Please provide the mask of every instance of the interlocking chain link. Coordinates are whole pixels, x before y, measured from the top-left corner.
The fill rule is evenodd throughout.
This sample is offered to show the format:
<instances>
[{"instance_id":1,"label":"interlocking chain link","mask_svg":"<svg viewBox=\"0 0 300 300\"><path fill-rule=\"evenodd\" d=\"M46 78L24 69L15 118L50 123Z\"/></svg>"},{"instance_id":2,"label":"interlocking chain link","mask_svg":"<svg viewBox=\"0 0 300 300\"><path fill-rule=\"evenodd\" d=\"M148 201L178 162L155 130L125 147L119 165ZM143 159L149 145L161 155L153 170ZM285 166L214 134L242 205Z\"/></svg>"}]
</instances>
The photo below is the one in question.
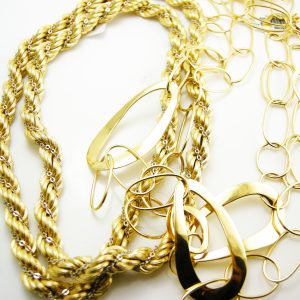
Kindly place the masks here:
<instances>
[{"instance_id":1,"label":"interlocking chain link","mask_svg":"<svg viewBox=\"0 0 300 300\"><path fill-rule=\"evenodd\" d=\"M264 199L285 231L277 242L273 244L266 255L252 254L246 256L263 260L265 277L274 284L270 292L251 297L262 297L273 292L280 284L294 274L298 266L287 276L273 279L267 272L265 264L271 263L279 270L276 262L270 257L280 240L287 235L299 236L299 230L286 223L281 213L290 203L290 192L299 192L300 184L295 162L295 150L300 141L299 120L300 95L299 82L300 72L294 64L295 52L300 49L298 42L291 42L291 37L298 39L300 34L299 16L293 13L293 1L270 0L208 0L214 13L209 13L195 0L166 0L168 6L150 2L146 0L115 0L111 1L85 0L78 4L75 10L54 24L42 28L31 38L21 44L18 51L9 64L9 78L4 85L0 117L0 192L5 204L5 220L12 233L12 250L22 268L22 280L27 288L48 299L91 299L102 295L110 287L113 274L131 270L147 273L157 270L170 260L174 251L173 204L173 192L165 203L153 195L155 190L167 178L173 178L187 186L187 180L201 181L203 170L208 160L211 126L210 93L229 91L236 85L241 83L251 71L255 60L254 45L254 28L265 33L265 47L268 61L263 69L261 80L262 94L266 101L263 125L264 142L257 154L257 163L262 179L279 182L285 187L276 203L269 203ZM111 165L107 192L113 176L126 190L122 214L112 223L112 237L96 257L70 257L64 250L56 224L58 215L58 203L62 188L62 171L60 147L50 135L42 122L40 107L43 95L43 83L48 64L62 52L75 46L81 38L89 33L100 24L108 23L121 13L133 13L141 17L157 19L169 32L171 48L167 55L167 66L163 76L187 91L189 105L185 106L183 93L172 119L162 138L155 146L155 153L150 162L143 162L144 166L139 180L127 188L118 177L113 168L113 157L108 150L105 157ZM37 145L44 167L44 171L40 180L41 194L35 210L35 216L39 229L38 237L34 238L29 229L28 212L20 197L20 186L13 172L13 161L9 150L10 128L15 116L16 107L23 95L26 102L21 113L27 137ZM207 253L206 221L193 210L195 202L187 190L185 206L189 207L186 219L190 239L196 236L203 245L192 253L192 258L201 260ZM166 219L166 230L161 234L149 235L138 227L141 212L151 213ZM264 170L261 153L268 149L285 157L284 170L274 171L273 166ZM277 140L271 136L271 110L280 112L286 120L284 136ZM126 248L134 234L159 241L155 248L146 247L130 251ZM216 35L228 45L227 53L206 44L207 35ZM241 25L248 33L248 43L241 42L234 30ZM209 75L218 75L227 88L217 90ZM182 10L189 23L189 29L185 30L174 8ZM161 102L162 112L167 109L169 102L168 90L162 94ZM238 70L233 69L234 62L242 58L249 61ZM277 51L273 51L273 43L283 49L284 56L277 58ZM186 291L185 297L208 284L200 284ZM180 169L177 173L168 165L175 161L179 162ZM48 262L48 268L44 267L37 255L42 254ZM274 85L282 85L283 92L278 95L273 89ZM216 280L222 282L228 279L229 266L223 278ZM283 78L279 83L273 79L279 72ZM242 291L237 298L250 298ZM128 151L138 159L138 154L127 147ZM200 226L203 234L196 233Z\"/></svg>"},{"instance_id":2,"label":"interlocking chain link","mask_svg":"<svg viewBox=\"0 0 300 300\"><path fill-rule=\"evenodd\" d=\"M40 107L43 91L43 79L48 63L60 53L75 46L81 38L90 32L99 24L107 23L120 13L133 13L146 18L155 18L164 26L170 29L171 49L168 54L166 75L171 73L176 63L186 48L188 37L177 15L169 7L144 1L82 1L71 14L65 16L55 24L43 27L30 39L23 43L9 65L9 80L5 83L1 108L1 158L2 181L1 195L7 208L5 218L13 236L12 251L19 261L23 270L22 279L27 288L50 299L89 299L103 294L111 284L112 274L129 270L133 270L148 273L159 268L167 261L173 242L168 235L164 236L159 246L154 250L150 248L143 248L130 252L125 248L132 232L125 217L124 213L114 221L111 240L96 258L82 257L70 258L63 250L59 233L56 226L58 205L58 199L62 190L61 150L54 139L50 137L41 120ZM9 128L15 116L16 105L24 94L25 103L22 113L26 135L37 145L46 170L41 179L41 195L35 211L35 217L39 225L40 232L36 242L29 229L27 211L20 198L18 181L12 171L12 160L9 149ZM199 5L193 1L168 1L170 5L182 8L187 18L193 21L190 30L190 38L196 45L201 45L206 26ZM177 118L176 113L163 139L157 146L155 160L158 164L175 146L175 133L177 126ZM38 251L49 261L49 269L45 268L37 258ZM130 216L131 222L135 222L138 214L131 209ZM162 109L168 104L167 92L162 99ZM28 79L27 83L22 82L26 75Z\"/></svg>"}]
</instances>

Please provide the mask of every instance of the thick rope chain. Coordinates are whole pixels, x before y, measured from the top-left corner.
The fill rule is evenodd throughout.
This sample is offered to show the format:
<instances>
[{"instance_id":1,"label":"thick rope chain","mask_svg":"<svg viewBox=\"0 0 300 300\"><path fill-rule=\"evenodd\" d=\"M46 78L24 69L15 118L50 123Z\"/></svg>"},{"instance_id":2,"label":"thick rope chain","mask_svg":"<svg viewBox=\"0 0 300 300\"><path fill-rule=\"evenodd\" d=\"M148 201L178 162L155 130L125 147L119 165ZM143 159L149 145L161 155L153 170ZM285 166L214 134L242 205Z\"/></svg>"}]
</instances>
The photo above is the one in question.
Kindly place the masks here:
<instances>
[{"instance_id":1,"label":"thick rope chain","mask_svg":"<svg viewBox=\"0 0 300 300\"><path fill-rule=\"evenodd\" d=\"M18 260L23 270L22 279L27 288L50 299L87 299L101 295L110 287L112 279L112 274L132 270L148 273L160 268L168 259L173 246L173 240L167 233L156 249L143 248L130 251L126 249L132 230L128 227L123 214L114 221L111 240L95 258L85 257L70 258L61 247L61 239L56 225L59 197L62 190L62 172L60 148L53 138L49 135L40 118L40 104L43 93L43 79L48 63L61 52L69 49L76 45L80 39L100 24L107 23L121 13L134 13L145 18L156 18L164 26L170 29L171 49L168 53L166 75L171 73L187 46L188 38L184 28L176 15L170 8L145 1L104 1L82 1L71 14L65 16L55 24L41 28L33 37L21 44L17 53L9 63L9 79L4 85L1 109L1 194L5 204L5 220L12 233L12 251ZM12 169L13 162L9 148L10 133L9 128L15 116L17 103L24 94L25 102L22 114L26 135L38 146L45 170L40 182L41 190L40 200L35 209L35 215L40 231L36 242L29 229L27 209L20 198L20 187ZM193 144L187 155L187 173L189 177L199 178L199 165L207 157L209 130L209 112L207 98L204 94L199 98L200 88L193 80L187 82L187 90L193 99L200 99L196 111L195 126L193 130ZM186 16L191 21L189 40L200 46L205 37L206 27L200 7L194 0L190 1L167 1L170 5L181 8ZM156 148L155 163L159 164L166 155L174 151L176 143L177 115L175 112L172 123ZM48 271L38 260L37 253L41 253L49 262ZM166 92L162 99L163 110L168 102L168 96ZM132 222L137 222L137 212L132 212L130 217ZM28 77L27 83L23 80Z\"/></svg>"}]
</instances>

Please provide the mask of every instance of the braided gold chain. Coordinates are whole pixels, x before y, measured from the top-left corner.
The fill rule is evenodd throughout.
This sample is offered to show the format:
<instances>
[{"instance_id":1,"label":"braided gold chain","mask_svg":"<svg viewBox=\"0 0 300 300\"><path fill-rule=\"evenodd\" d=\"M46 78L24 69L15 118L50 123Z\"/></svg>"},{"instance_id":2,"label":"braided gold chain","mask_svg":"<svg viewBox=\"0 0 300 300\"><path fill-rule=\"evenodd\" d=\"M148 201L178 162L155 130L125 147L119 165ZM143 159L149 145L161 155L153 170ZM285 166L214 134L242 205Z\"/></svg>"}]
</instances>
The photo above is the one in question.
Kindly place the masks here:
<instances>
[{"instance_id":1,"label":"braided gold chain","mask_svg":"<svg viewBox=\"0 0 300 300\"><path fill-rule=\"evenodd\" d=\"M175 65L184 53L189 39L197 45L203 43L206 27L200 7L196 1L166 1L171 5L182 9L187 18L191 21L189 38L176 13L168 7L144 1L115 1L107 2L95 0L96 1L81 1L73 12L65 16L55 24L43 27L31 38L21 44L17 53L9 63L9 80L4 84L1 108L1 194L5 204L5 220L12 233L12 251L22 267L22 280L27 288L49 299L87 299L97 297L105 292L111 284L113 274L130 270L148 273L160 268L167 260L174 243L169 235L165 235L156 249L142 248L131 251L126 250L131 232L123 213L112 224L112 239L95 258L85 257L70 258L62 248L60 235L56 226L58 206L58 199L62 190L62 172L60 148L42 123L40 112L40 105L43 94L43 79L47 66L59 53L75 46L80 39L100 24L107 23L121 13L134 13L145 18L154 18L170 30L170 39L171 49L168 53L166 75L171 73ZM35 210L35 215L39 228L37 240L32 236L29 227L27 210L20 198L20 187L12 169L12 158L9 150L10 126L15 116L17 103L24 94L25 101L22 114L26 134L38 147L45 171L40 180L41 191L40 198ZM158 164L170 153L174 152L176 141L177 114L175 113L171 124L166 131L164 137L156 147L156 154L152 161ZM188 170L192 177L197 177L198 167L194 159L189 159ZM48 260L49 268L45 268L37 258L37 253L41 253ZM199 122L205 130L209 127L207 118L201 118L202 112L199 107ZM198 97L199 92L191 81L188 92L194 97ZM207 144L200 144L201 156L207 157ZM162 98L162 109L167 105L168 96L166 92ZM131 223L137 219L137 213L131 213ZM205 99L204 105L209 106ZM195 140L194 144L200 143ZM26 76L28 81L24 82Z\"/></svg>"}]
</instances>

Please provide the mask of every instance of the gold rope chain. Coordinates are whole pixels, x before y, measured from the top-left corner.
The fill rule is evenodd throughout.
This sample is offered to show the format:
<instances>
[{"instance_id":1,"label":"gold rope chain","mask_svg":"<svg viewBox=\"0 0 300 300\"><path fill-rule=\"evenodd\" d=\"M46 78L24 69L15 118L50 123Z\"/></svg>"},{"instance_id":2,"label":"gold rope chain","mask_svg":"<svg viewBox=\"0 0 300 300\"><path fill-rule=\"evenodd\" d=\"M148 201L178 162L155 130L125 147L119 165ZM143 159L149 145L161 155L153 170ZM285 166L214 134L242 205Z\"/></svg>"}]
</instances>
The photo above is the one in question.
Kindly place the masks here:
<instances>
[{"instance_id":1,"label":"gold rope chain","mask_svg":"<svg viewBox=\"0 0 300 300\"><path fill-rule=\"evenodd\" d=\"M290 236L299 238L300 230L287 219L290 202L299 191L300 181L295 162L295 149L300 140L299 123L300 92L299 87L300 71L295 68L294 58L300 47L300 17L294 13L294 0L252 0L246 1L232 0L206 0L215 14L207 14L203 6L195 0L167 0L165 5L142 0L100 1L81 1L74 10L53 25L43 27L31 38L21 44L17 53L9 63L9 78L4 85L1 109L0 163L1 167L0 189L5 208L5 220L12 234L12 250L22 269L22 280L26 288L48 299L92 299L104 294L110 286L114 274L131 270L147 274L161 268L167 261L185 290L182 300L189 296L202 300L251 299L263 297L272 293L298 270L299 264L287 275L281 275L281 269L271 256L281 240ZM82 37L88 34L98 26L111 20L120 13L133 13L141 17L157 19L164 27L168 28L171 47L167 55L167 66L161 81L145 89L123 106L108 122L94 139L87 154L87 160L95 175L90 200L91 208L98 211L106 200L113 180L125 189L123 212L112 224L112 236L96 257L71 257L64 251L57 225L58 202L62 189L62 169L60 148L41 122L40 105L43 95L43 82L47 66L59 53L76 45ZM210 93L224 93L243 81L250 72L254 63L254 28L265 33L265 48L269 61L263 69L261 80L262 93L267 102L263 123L264 144L257 152L257 167L261 174L261 182L240 184L215 197L200 183L203 169L207 163L210 138ZM28 212L20 197L19 183L13 172L12 159L9 148L10 126L14 119L17 103L24 95L25 101L21 116L24 123L26 136L37 145L45 169L40 179L41 194L35 210L39 231L36 239L30 231L28 221ZM162 90L161 101L162 112L156 125L145 140L133 147L117 144L105 150L108 139L118 124L132 107L146 95L157 90ZM226 205L249 195L258 195L270 211L270 222L259 232L243 240L226 209ZM254 259L263 261L262 273L272 285L269 291L250 295L243 288L249 262ZM201 282L194 270L195 264L221 260L230 256L232 261L225 270L224 277L205 283ZM210 238L207 217L215 213L222 227L229 246L212 251L208 249ZM138 224L143 214L149 213L166 219L166 230L154 236L144 232ZM272 110L279 110L287 120L285 136L279 141L272 138L269 131ZM137 161L142 162L141 178L127 186L116 172ZM262 152L269 150L285 156L285 170L265 169ZM177 179L178 183L166 201L156 198L155 193L168 177ZM136 235L159 241L155 248L145 247L132 250L128 249L130 240ZM217 49L206 45L206 40L211 34L220 37L228 44L229 52L225 55ZM94 203L96 182L101 172L107 175L107 184L98 204ZM248 58L250 62L243 74L233 74L231 64L241 57ZM249 45L243 46L235 33L237 26L243 26L249 33ZM210 74L218 75L224 82L226 89L210 88ZM182 24L175 10L181 10L189 22L188 31ZM274 181L284 185L284 190L279 193L269 186ZM284 49L285 57L278 57L273 48L274 44ZM273 85L283 85L283 95L274 95ZM273 278L268 272L269 263L275 267L278 276ZM48 263L47 269L38 258L41 254ZM112 155L114 149L124 150L119 156ZM274 82L274 77L280 73L284 80ZM179 162L179 172L169 165ZM199 239L200 247L192 246L195 238ZM144 157L149 154L153 155L151 161L147 162Z\"/></svg>"}]
</instances>

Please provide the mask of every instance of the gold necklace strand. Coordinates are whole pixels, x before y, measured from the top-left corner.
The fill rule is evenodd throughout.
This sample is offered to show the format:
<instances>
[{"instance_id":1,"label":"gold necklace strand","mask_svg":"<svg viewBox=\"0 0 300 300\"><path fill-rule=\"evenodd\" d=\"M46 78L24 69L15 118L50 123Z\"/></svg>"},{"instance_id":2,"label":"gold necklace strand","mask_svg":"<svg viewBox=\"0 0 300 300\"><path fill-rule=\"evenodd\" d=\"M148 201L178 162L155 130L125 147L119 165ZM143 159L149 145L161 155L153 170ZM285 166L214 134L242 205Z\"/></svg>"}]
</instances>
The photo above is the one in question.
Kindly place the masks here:
<instances>
[{"instance_id":1,"label":"gold necklace strand","mask_svg":"<svg viewBox=\"0 0 300 300\"><path fill-rule=\"evenodd\" d=\"M283 149L287 157L286 170L281 174L274 172L262 172L262 179L278 179L288 186L280 195L261 184L244 184L235 187L224 195L219 197L219 202L226 204L248 195L260 195L266 205L272 209L272 215L271 222L259 233L243 241L245 249L248 253L249 260L258 259L263 259L263 273L267 280L274 284L270 291L255 295L247 295L242 292L237 294L237 298L257 298L266 296L274 292L278 288L279 284L292 276L299 267L299 263L287 276L280 277L280 269L277 263L269 256L281 239L287 236L287 234L299 235L298 229L290 229L282 217L290 198L285 199L291 190L295 191L299 190L299 182L295 176L295 171L291 169L290 150L282 143L270 141L266 136L266 131L264 127L264 133L267 144L258 152L258 158L262 150L268 146L274 147L274 151ZM219 55L220 71L225 74L224 79L231 86L240 82L250 72L250 66L246 73L238 79L234 79L226 69L231 59L236 55L248 55L252 56L251 65L254 60L254 54L252 50L253 42L253 32L252 27L262 29L266 32L266 37L281 42L292 35L299 35L298 16L292 14L279 5L269 1L248 1L244 8L244 12L239 15L233 14L231 26L229 30L216 26L218 33L229 33L228 41L232 42L232 26L239 22L248 27L251 33L250 49L245 49L232 46L232 50L226 59ZM220 282L225 281L224 287L220 289L208 289L207 284L199 283L197 276L190 281L187 280L187 267L189 263L189 252L194 253L188 245L187 250L182 257L183 244L176 244L177 272L180 280L184 287L188 288L184 298L189 294L198 299L231 299L233 290L227 289L230 293L224 293L225 288L231 280L228 276L231 265L226 269L225 278L221 278L214 281ZM273 58L264 70L263 75L265 81L269 82L271 77L270 73L275 68L286 71L289 85L286 93L282 100L277 97L271 97L270 83L268 83L268 90L263 89L263 93L270 104L280 106L286 113L289 102L295 99L292 111L293 119L290 141L293 145L300 140L295 132L295 124L296 114L299 107L299 99L296 84L299 73L293 66L284 61ZM203 232L201 239L202 246L194 258L196 262L215 260L232 255L235 248L240 242L236 236L236 244L231 245L231 249L225 248L218 251L205 253L208 247L204 246L204 240L207 241L204 217L185 203L184 211L197 217ZM172 228L172 217L169 226L177 239L188 238L188 233L183 230L184 221L177 217L175 221L175 228ZM252 23L253 13L259 7L267 8L267 17L254 17L260 22L260 26ZM137 183L154 178L154 176L146 176L134 184L128 190L129 194L144 196L153 190L134 191L130 189ZM274 265L278 273L278 278L271 278L265 270L268 262ZM138 207L129 196L126 208L130 206L140 210L149 210L149 207ZM270 246L267 255L260 254L257 250ZM199 184L192 192L199 191L200 196L207 193L203 188L199 190ZM192 181L184 182L184 184L190 188L196 184ZM205 206L202 210L205 215L213 211ZM232 226L231 220L225 220L221 225ZM160 176L175 176L171 174L156 174L156 179ZM225 232L226 236L230 236L229 245L232 241L233 236ZM155 210L165 207L161 205L151 208ZM182 194L175 193L175 197L182 198ZM196 70L207 69L201 65ZM206 201L212 201L212 196L208 196ZM267 53L270 59L270 49L267 48ZM193 273L192 264L188 273ZM232 11L232 3L227 10ZM292 45L293 49L297 49L297 45ZM226 214L218 212L221 217ZM243 280L238 279L240 286ZM244 256L242 252L238 258ZM258 169L262 169L258 163ZM175 215L179 213L177 208ZM263 27L267 24L268 28ZM286 178L288 174L290 179ZM216 209L212 210L217 213ZM206 291L210 290L211 294Z\"/></svg>"},{"instance_id":2,"label":"gold necklace strand","mask_svg":"<svg viewBox=\"0 0 300 300\"><path fill-rule=\"evenodd\" d=\"M26 287L50 299L82 299L94 297L103 294L111 284L111 274L132 269L147 273L158 268L166 262L173 243L168 236L163 239L155 251L149 248L144 248L129 252L124 248L128 242L130 231L124 216L120 216L113 224L113 236L111 241L94 261L87 257L78 257L71 260L62 249L59 234L56 227L58 197L62 190L60 150L55 141L49 137L40 119L39 108L43 90L43 77L47 64L52 60L62 51L70 48L77 44L80 38L90 32L96 25L107 22L112 19L120 12L134 12L143 17L155 17L165 26L171 28L171 41L172 49L169 53L167 73L173 70L175 63L185 47L186 37L183 28L178 19L170 9L156 4L151 4L146 1L115 1L104 3L100 1L86 1L79 4L72 14L66 16L56 24L42 28L35 36L21 45L14 59L10 61L9 81L5 83L2 105L2 148L2 187L1 192L6 208L5 220L13 234L12 250L23 269L22 279ZM35 215L39 225L40 233L36 243L29 230L26 209L19 197L20 189L16 178L12 172L12 159L9 153L8 143L9 139L9 126L14 119L16 104L21 99L23 88L23 79L27 75L29 80L24 86L25 105L22 114L27 135L39 146L40 154L45 164L45 173L41 180L41 200L36 208ZM191 35L195 43L201 43L202 36L205 31L205 23L201 21L201 11L194 1L174 2L170 1L170 5L185 6L184 13L194 22L191 26ZM163 139L157 147L157 154L155 158L158 164L171 151L175 144L176 114L172 124L167 130ZM50 265L49 273L42 265L36 257L37 249L46 257ZM164 108L168 100L166 96L161 100ZM80 276L84 270L84 280ZM61 281L61 276L68 279ZM135 213L131 219L137 218Z\"/></svg>"},{"instance_id":3,"label":"gold necklace strand","mask_svg":"<svg viewBox=\"0 0 300 300\"><path fill-rule=\"evenodd\" d=\"M286 275L281 275L280 266L270 257L279 242L288 235L299 236L300 232L298 228L292 227L284 217L291 200L291 193L299 193L299 178L296 174L295 166L292 162L292 149L300 140L296 125L300 99L298 88L299 72L294 65L291 54L294 50L298 49L297 44L291 44L291 38L298 39L300 34L299 28L299 15L291 13L295 2L269 1L264 0L254 1L250 0L245 3L242 11L237 14L234 10L235 1L210 1L216 5L225 8L231 15L232 23L240 22L245 25L262 30L265 34L265 41L266 51L269 61L263 69L261 80L262 93L267 102L263 123L263 132L265 143L257 152L257 167L262 176L261 180L281 183L285 188L279 195L274 191L266 189L266 186L259 184L244 184L237 186L218 197L218 201L214 203L213 198L204 188L192 181L187 183L193 193L199 195L211 207L203 206L198 214L198 221L202 218L201 211L205 215L213 211L218 215L218 208L213 208L216 203L226 204L248 195L260 195L265 204L272 209L271 227L267 227L257 235L243 241L247 253L248 260L259 259L263 261L263 275L272 285L269 291L250 295L242 291L235 294L235 299L247 299L262 298L271 294L278 288L279 284L290 278L300 267L299 263ZM226 295L226 289L234 278L234 272L239 266L235 261L236 247L239 241L232 245L234 230L231 230L231 234L226 233L227 226L231 224L230 220L223 220L223 227L228 240L229 247L205 253L205 246L197 259L194 255L194 262L217 260L230 255L233 256L233 263L227 268L224 277L203 284L194 273L193 266L189 256L188 233L184 228L185 224L184 210L190 213L182 203L182 199L189 195L183 196L184 190L180 185L175 193L175 228L171 229L175 232L177 239L176 257L177 267L177 272L183 272L178 276L186 291L182 300L191 295L196 299L231 299L234 295L230 295L233 285ZM280 110L286 116L287 122L285 136L280 140L272 139L267 131L267 125L268 117L272 108ZM261 153L268 148L277 153L284 152L285 167L283 171L272 171L271 166L267 172L263 167L261 161ZM282 59L271 54L270 41L280 44L285 51L286 57ZM272 82L272 75L277 71L282 72L288 80ZM271 86L282 85L284 92L283 96L273 95ZM273 277L267 273L267 264L271 264L276 268L277 276ZM209 288L210 284L226 282L219 288ZM256 251L269 245L266 254L262 254ZM236 50L235 52L242 55L250 51ZM239 282L240 272L235 278L235 285ZM210 297L209 292L213 293L219 291L214 297ZM232 277L229 276L229 269L233 270ZM227 215L223 213L219 219L221 220ZM205 227L202 223L201 227L204 235ZM232 31L232 26L228 32L231 37ZM186 239L186 245L181 241ZM242 253L237 257L242 258ZM273 235L274 239L269 237ZM203 236L203 240L207 238Z\"/></svg>"},{"instance_id":4,"label":"gold necklace strand","mask_svg":"<svg viewBox=\"0 0 300 300\"><path fill-rule=\"evenodd\" d=\"M181 129L186 125L187 118L191 118L192 125L189 132L191 139L191 147L185 139L181 148L180 144L183 129L179 131L179 138L175 138L177 119L176 114L166 134L156 148L157 153L150 166L145 169L140 180L132 184L127 190L123 214L113 226L113 235L122 238L113 240L104 253L93 261L89 258L70 259L65 257L50 261L58 263L50 266L50 274L62 284L60 292L57 284L54 294L61 298L78 299L84 298L83 286L90 291L87 297L99 295L103 292L87 285L102 285L103 291L110 285L111 274L133 268L146 273L154 270L167 261L174 248L174 237L176 244L175 251L177 260L183 249L187 251L176 268L180 281L187 290L185 296L191 295L197 299L231 299L233 294L239 298L262 297L273 292L281 282L286 280L294 274L298 266L286 277L271 278L266 270L267 262L273 263L280 274L279 266L270 256L280 240L288 234L299 235L298 229L290 229L281 216L289 202L289 198L282 200L292 190L297 190L299 186L294 169L291 168L291 149L299 140L296 129L296 116L299 106L299 95L296 90L296 82L298 74L291 62L270 59L271 63L265 68L263 81L270 82L271 72L277 68L285 70L293 84L292 96L297 99L293 115L293 133L288 143L289 147L283 143L272 142L265 135L268 147L284 149L287 154L288 162L283 175L275 172L264 172L263 179L278 179L288 185L279 198L274 191L261 184L247 184L236 186L226 194L219 196L217 203L202 186L192 180L201 178L201 170L206 163L209 137L209 120L208 93L215 91L205 87L204 76L209 72L222 74L229 88L243 80L249 72L254 61L253 42L253 28L259 28L267 33L268 38L274 38L280 42L293 35L299 35L298 16L290 14L293 4L289 11L276 1L247 1L244 5L244 11L237 13L235 9L236 1L210 1L217 13L212 17L203 17L201 9L194 3L168 3L172 5L183 7L183 11L191 21L190 32L190 40L187 53L177 68L175 64L179 60L181 52L172 48L173 68L168 68L168 75L175 69L189 70L187 75L180 84L180 89L185 85L188 93L194 100L190 108L185 108L179 102L178 113L183 112L184 116ZM225 205L248 194L260 194L266 205L272 209L272 223L256 235L242 242L227 213L218 203ZM230 265L227 269L224 277L213 282L225 282L224 288L214 289L208 288L209 283L199 283L197 278L190 281L181 276L181 266L189 266L190 251L195 262L220 259L231 254L233 258L234 270L238 266L244 275L237 277L235 288L229 285L236 276L229 277ZM245 250L249 259L263 259L263 273L268 280L274 283L274 287L268 292L260 295L248 296L239 291L245 277ZM208 231L205 215L215 212L224 226L230 249L225 248L218 252L207 252ZM167 218L168 230L165 234L153 237L140 232L136 227L140 211L149 211ZM124 246L133 230L148 238L162 239L161 244L153 250L148 248L138 255L131 255L123 248L110 245ZM159 201L152 198L151 193L164 177L177 177L180 182L175 192L176 205L174 215L172 210L173 197L164 205ZM206 32L224 35L230 46L230 51L226 57L215 49L203 46L203 40ZM229 64L238 56L251 56L251 64L247 72L235 79L229 71ZM248 48L240 47L234 43L233 28L238 22L249 29L251 40ZM263 92L270 106L286 107L289 102L289 90L282 101L271 96L269 82ZM208 201L210 208L205 206L199 211L191 206L195 201L190 194L189 189ZM177 174L165 164L174 159L179 159L181 163L181 175ZM187 217L189 233L184 229L184 218L180 224L177 215L178 209L190 213ZM189 246L189 235L198 236L202 244L198 250ZM105 157L107 165L111 170L111 175L117 177L114 171L114 158L107 152ZM206 55L216 64L212 67L205 67L201 59ZM267 17L257 17L255 13L259 7L267 10ZM270 245L267 256L252 252ZM45 235L38 243L39 249L45 249L49 245L43 240L49 237ZM219 23L223 17L231 19L229 29ZM57 179L49 172L45 182L47 186ZM169 102L168 97L164 97L161 104L164 112ZM188 241L186 245L178 245L179 236ZM43 251L49 256L59 248L51 244L51 253ZM289 50L297 49L297 45L286 44ZM126 148L139 160L139 155L132 149ZM202 235L196 235L197 226L202 227ZM129 260L135 260L138 264L128 267ZM181 209L181 198L187 198ZM226 13L220 13L219 7L225 8ZM180 193L181 182L186 190ZM187 154L185 161L182 154L185 149ZM128 236L124 235L124 227L128 229ZM76 289L81 290L82 294L76 294ZM237 263L239 258L243 260L243 264ZM40 280L40 274L36 274L36 280ZM189 272L193 275L193 267ZM173 81L173 75L168 80Z\"/></svg>"}]
</instances>

